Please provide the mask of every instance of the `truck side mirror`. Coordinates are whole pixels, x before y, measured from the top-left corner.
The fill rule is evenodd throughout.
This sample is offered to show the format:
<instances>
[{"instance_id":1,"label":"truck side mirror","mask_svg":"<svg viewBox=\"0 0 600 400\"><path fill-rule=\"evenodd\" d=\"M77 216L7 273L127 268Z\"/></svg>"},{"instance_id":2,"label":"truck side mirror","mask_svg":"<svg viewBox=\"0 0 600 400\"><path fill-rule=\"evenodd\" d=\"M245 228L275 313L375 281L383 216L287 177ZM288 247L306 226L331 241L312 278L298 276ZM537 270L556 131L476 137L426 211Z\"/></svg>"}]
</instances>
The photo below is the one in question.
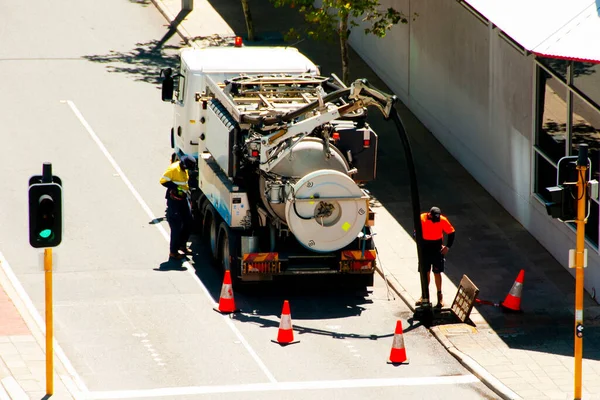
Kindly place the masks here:
<instances>
[{"instance_id":1,"label":"truck side mirror","mask_svg":"<svg viewBox=\"0 0 600 400\"><path fill-rule=\"evenodd\" d=\"M174 80L172 76L172 70L170 67L160 71L160 76L164 76L162 83L162 101L166 101L171 102L173 98Z\"/></svg>"}]
</instances>

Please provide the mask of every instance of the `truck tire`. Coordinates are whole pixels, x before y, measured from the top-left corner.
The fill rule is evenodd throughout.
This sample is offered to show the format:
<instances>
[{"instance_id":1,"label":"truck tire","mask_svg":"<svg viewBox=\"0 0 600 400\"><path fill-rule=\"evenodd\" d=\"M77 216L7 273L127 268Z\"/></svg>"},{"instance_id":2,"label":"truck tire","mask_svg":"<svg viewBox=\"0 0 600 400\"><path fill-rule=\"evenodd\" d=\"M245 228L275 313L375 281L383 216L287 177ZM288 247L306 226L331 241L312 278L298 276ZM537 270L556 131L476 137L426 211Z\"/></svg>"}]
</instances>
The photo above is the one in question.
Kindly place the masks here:
<instances>
[{"instance_id":1,"label":"truck tire","mask_svg":"<svg viewBox=\"0 0 600 400\"><path fill-rule=\"evenodd\" d=\"M196 200L193 200L192 205L192 215L193 219L192 232L196 234L202 235L203 219L204 215L203 213L203 209L206 205L205 202L206 198L204 194L200 192Z\"/></svg>"},{"instance_id":2,"label":"truck tire","mask_svg":"<svg viewBox=\"0 0 600 400\"><path fill-rule=\"evenodd\" d=\"M241 274L240 265L240 237L238 233L234 231L223 221L219 225L218 246L218 261L224 274L226 270L229 270L233 282L239 282L240 272Z\"/></svg>"},{"instance_id":3,"label":"truck tire","mask_svg":"<svg viewBox=\"0 0 600 400\"><path fill-rule=\"evenodd\" d=\"M213 260L216 260L218 256L217 242L218 238L218 229L220 221L220 217L210 202L209 204L208 202L205 208L202 226L203 236L207 241L209 249L210 254Z\"/></svg>"}]
</instances>

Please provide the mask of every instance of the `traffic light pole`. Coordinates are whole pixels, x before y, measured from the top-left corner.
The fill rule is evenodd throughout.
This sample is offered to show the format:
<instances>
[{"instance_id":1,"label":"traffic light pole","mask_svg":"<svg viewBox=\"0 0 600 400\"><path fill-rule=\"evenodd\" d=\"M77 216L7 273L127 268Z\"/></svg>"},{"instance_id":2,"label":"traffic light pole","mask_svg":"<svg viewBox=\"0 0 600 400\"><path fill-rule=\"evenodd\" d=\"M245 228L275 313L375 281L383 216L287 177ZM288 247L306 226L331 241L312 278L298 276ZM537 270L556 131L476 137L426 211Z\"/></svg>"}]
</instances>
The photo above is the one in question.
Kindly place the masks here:
<instances>
[{"instance_id":1,"label":"traffic light pole","mask_svg":"<svg viewBox=\"0 0 600 400\"><path fill-rule=\"evenodd\" d=\"M586 208L587 198L586 194L587 184L588 156L588 148L586 144L581 144L579 150L577 165L578 177L577 185L578 191L577 204L575 264L575 281L576 285L575 292L575 315L574 338L574 400L580 400L582 395L582 369L583 327L583 303L584 281L584 261L585 239Z\"/></svg>"},{"instance_id":2,"label":"traffic light pole","mask_svg":"<svg viewBox=\"0 0 600 400\"><path fill-rule=\"evenodd\" d=\"M50 396L53 394L53 323L52 278L52 248L45 248L44 253L45 290L45 300L46 334L46 394Z\"/></svg>"},{"instance_id":3,"label":"traffic light pole","mask_svg":"<svg viewBox=\"0 0 600 400\"><path fill-rule=\"evenodd\" d=\"M53 266L52 255L52 248L44 248L44 263L45 285L45 311L46 333L46 394L50 397L53 393L53 354L53 301L52 297L53 293L52 264ZM52 174L52 165L49 163L43 163L42 179L42 183L52 183L53 179Z\"/></svg>"}]
</instances>

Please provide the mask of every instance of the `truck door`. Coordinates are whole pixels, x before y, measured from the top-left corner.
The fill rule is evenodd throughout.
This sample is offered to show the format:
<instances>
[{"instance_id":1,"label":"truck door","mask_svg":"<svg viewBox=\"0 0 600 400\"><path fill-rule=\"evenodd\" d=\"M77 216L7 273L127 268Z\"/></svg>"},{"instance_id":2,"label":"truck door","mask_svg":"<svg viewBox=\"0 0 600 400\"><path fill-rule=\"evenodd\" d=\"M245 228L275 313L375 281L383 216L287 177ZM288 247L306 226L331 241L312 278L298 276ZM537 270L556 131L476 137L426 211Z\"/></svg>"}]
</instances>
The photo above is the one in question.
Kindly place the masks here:
<instances>
[{"instance_id":1,"label":"truck door","mask_svg":"<svg viewBox=\"0 0 600 400\"><path fill-rule=\"evenodd\" d=\"M183 130L185 129L185 112L184 108L185 104L184 99L186 87L186 76L187 69L182 65L177 81L177 90L175 91L174 106L174 119L172 135L172 144L176 152L183 148L184 138Z\"/></svg>"}]
</instances>

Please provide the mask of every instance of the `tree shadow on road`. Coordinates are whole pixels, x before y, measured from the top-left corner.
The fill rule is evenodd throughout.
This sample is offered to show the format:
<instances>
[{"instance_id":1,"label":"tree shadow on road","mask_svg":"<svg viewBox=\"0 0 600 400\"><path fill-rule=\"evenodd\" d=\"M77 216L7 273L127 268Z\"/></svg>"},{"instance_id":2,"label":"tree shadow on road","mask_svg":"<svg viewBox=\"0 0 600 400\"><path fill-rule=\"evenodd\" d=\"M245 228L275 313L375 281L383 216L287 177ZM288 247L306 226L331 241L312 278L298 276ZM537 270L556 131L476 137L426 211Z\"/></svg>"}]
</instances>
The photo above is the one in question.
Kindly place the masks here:
<instances>
[{"instance_id":1,"label":"tree shadow on road","mask_svg":"<svg viewBox=\"0 0 600 400\"><path fill-rule=\"evenodd\" d=\"M168 39L167 35L161 39L143 43L137 43L136 47L127 52L123 52L111 51L110 53L102 55L89 55L82 57L89 61L106 65L107 70L112 73L118 73L130 75L134 80L158 85L160 83L159 74L162 69L167 68L176 68L178 64L176 49L177 51L181 46L167 45L163 45Z\"/></svg>"},{"instance_id":2,"label":"tree shadow on road","mask_svg":"<svg viewBox=\"0 0 600 400\"><path fill-rule=\"evenodd\" d=\"M178 26L190 12L182 10L168 26L166 31L162 38L143 43L136 43L136 47L127 52L122 52L112 51L107 54L82 56L86 60L107 65L107 70L110 72L127 74L133 77L135 81L140 81L159 85L160 81L160 71L165 68L177 68L178 64L178 50L185 45L184 41L180 41L177 45L169 44L165 44L176 35ZM129 0L132 2L147 5L150 0Z\"/></svg>"}]
</instances>

